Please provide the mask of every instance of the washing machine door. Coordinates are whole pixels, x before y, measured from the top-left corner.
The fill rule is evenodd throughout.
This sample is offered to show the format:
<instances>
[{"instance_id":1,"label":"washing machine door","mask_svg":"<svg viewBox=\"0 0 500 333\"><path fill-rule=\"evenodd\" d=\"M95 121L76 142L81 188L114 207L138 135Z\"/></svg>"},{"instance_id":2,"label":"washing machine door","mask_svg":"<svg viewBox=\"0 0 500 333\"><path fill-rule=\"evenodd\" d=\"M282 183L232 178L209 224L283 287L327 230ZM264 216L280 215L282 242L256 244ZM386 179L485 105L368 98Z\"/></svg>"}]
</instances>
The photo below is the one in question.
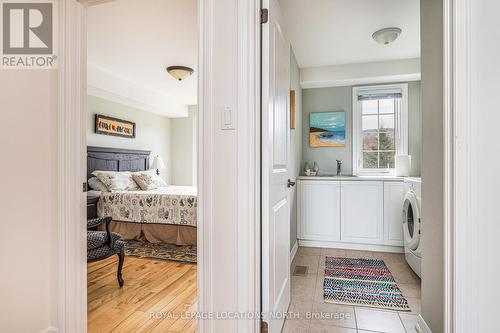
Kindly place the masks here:
<instances>
[{"instance_id":1,"label":"washing machine door","mask_svg":"<svg viewBox=\"0 0 500 333\"><path fill-rule=\"evenodd\" d=\"M420 209L416 195L414 192L411 191L406 194L404 201L403 208L403 224L404 240L405 244L410 250L415 251L418 247L420 243L421 233Z\"/></svg>"}]
</instances>

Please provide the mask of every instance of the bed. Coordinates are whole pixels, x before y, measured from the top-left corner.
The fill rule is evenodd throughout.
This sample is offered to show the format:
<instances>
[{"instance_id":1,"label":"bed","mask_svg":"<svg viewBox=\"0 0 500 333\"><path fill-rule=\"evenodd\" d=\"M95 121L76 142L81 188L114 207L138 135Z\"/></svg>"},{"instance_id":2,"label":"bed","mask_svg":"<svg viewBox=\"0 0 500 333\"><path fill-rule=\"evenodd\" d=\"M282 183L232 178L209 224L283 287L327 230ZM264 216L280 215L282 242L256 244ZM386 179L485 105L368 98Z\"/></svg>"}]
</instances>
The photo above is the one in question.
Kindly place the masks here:
<instances>
[{"instance_id":1,"label":"bed","mask_svg":"<svg viewBox=\"0 0 500 333\"><path fill-rule=\"evenodd\" d=\"M196 187L184 186L167 186L148 191L135 191L101 192L93 191L88 194L99 196L97 207L98 216L111 216L113 220L110 226L112 231L120 233L125 240L136 239L145 239L153 243L162 242L179 245L196 245L197 199ZM105 171L144 171L149 169L149 161L150 151L121 149L88 146L87 151L87 179L92 178L92 172L96 170Z\"/></svg>"}]
</instances>

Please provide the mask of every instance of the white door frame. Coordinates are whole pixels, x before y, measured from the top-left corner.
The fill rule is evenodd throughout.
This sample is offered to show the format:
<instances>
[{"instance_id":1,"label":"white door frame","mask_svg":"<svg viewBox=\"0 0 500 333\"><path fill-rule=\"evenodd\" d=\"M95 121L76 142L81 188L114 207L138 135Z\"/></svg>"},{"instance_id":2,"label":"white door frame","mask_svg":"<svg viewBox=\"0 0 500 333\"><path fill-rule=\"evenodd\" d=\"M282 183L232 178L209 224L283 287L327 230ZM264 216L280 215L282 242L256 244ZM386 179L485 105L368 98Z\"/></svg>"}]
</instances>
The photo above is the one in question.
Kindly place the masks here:
<instances>
[{"instance_id":1,"label":"white door frame","mask_svg":"<svg viewBox=\"0 0 500 333\"><path fill-rule=\"evenodd\" d=\"M226 247L235 245L235 248L225 249L211 241L215 222L212 209L214 204L212 176L219 171L213 168L213 159L222 157L213 156L214 119L219 108L213 103L214 75L211 70L213 61L213 27L217 22L213 14L216 0L198 0L199 30L199 50L198 175L198 312L214 313L215 308L213 300L221 291L214 287L218 277L216 271L212 271L211 266L223 250L237 251L237 291L227 291L236 293L237 309L230 310L255 313L260 310L260 64L260 7L256 1L238 0L238 75L237 118L238 176L236 193L238 197L237 220L238 242L228 242ZM96 5L110 0L60 0L59 5L59 42L60 48L59 65L58 112L58 170L60 175L58 190L58 233L57 256L58 301L57 332L62 333L82 333L87 331L87 288L85 206L85 194L82 190L82 185L86 180L86 138L85 134L86 112L86 5ZM237 321L237 332L258 332L260 328L260 317ZM198 320L199 333L214 332L212 320Z\"/></svg>"},{"instance_id":2,"label":"white door frame","mask_svg":"<svg viewBox=\"0 0 500 333\"><path fill-rule=\"evenodd\" d=\"M471 128L470 116L472 112L471 83L473 79L473 74L470 70L471 66L471 4L471 0L444 0L443 22L444 42L444 74L444 173L444 296L444 333L459 333L474 332L477 321L474 292L473 267L475 248L473 233L475 221L470 218L474 202L471 197L472 189L471 144L472 140L470 136Z\"/></svg>"}]
</instances>

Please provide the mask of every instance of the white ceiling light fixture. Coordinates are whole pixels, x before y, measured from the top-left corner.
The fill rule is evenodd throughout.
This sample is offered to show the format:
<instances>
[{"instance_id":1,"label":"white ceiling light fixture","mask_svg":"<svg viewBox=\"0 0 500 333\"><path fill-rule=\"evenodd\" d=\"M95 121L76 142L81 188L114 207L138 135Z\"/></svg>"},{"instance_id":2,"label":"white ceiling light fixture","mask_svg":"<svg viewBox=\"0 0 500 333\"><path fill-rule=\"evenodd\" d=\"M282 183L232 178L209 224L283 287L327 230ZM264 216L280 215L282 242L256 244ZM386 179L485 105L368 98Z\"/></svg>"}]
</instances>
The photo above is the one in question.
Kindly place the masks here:
<instances>
[{"instance_id":1,"label":"white ceiling light fixture","mask_svg":"<svg viewBox=\"0 0 500 333\"><path fill-rule=\"evenodd\" d=\"M166 69L169 74L173 77L179 81L181 81L192 75L194 71L192 68L184 66L171 66Z\"/></svg>"},{"instance_id":2,"label":"white ceiling light fixture","mask_svg":"<svg viewBox=\"0 0 500 333\"><path fill-rule=\"evenodd\" d=\"M395 41L403 31L399 28L395 27L390 27L388 28L380 29L372 34L372 38L378 43L382 45L387 45Z\"/></svg>"}]
</instances>

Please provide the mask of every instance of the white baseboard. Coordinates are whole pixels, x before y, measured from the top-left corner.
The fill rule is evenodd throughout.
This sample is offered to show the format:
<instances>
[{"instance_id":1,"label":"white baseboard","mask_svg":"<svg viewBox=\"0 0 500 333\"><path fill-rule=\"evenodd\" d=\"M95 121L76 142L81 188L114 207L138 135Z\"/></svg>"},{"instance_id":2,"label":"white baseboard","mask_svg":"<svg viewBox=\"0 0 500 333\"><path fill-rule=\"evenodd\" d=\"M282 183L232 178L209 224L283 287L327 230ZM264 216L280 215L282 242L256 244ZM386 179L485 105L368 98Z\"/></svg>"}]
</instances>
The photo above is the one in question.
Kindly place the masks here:
<instances>
[{"instance_id":1,"label":"white baseboard","mask_svg":"<svg viewBox=\"0 0 500 333\"><path fill-rule=\"evenodd\" d=\"M291 264L298 250L298 240L296 240L291 250L290 257L290 264Z\"/></svg>"},{"instance_id":2,"label":"white baseboard","mask_svg":"<svg viewBox=\"0 0 500 333\"><path fill-rule=\"evenodd\" d=\"M39 332L40 333L58 333L59 331L59 329L55 327L48 327Z\"/></svg>"},{"instance_id":3,"label":"white baseboard","mask_svg":"<svg viewBox=\"0 0 500 333\"><path fill-rule=\"evenodd\" d=\"M432 333L432 332L421 315L419 314L417 318L417 323L415 327L418 333Z\"/></svg>"},{"instance_id":4,"label":"white baseboard","mask_svg":"<svg viewBox=\"0 0 500 333\"><path fill-rule=\"evenodd\" d=\"M398 246L383 245L369 244L362 244L341 242L325 241L301 240L299 240L299 246L311 247L334 248L340 249L359 250L372 251L385 252L400 253L404 253L404 247Z\"/></svg>"}]
</instances>

